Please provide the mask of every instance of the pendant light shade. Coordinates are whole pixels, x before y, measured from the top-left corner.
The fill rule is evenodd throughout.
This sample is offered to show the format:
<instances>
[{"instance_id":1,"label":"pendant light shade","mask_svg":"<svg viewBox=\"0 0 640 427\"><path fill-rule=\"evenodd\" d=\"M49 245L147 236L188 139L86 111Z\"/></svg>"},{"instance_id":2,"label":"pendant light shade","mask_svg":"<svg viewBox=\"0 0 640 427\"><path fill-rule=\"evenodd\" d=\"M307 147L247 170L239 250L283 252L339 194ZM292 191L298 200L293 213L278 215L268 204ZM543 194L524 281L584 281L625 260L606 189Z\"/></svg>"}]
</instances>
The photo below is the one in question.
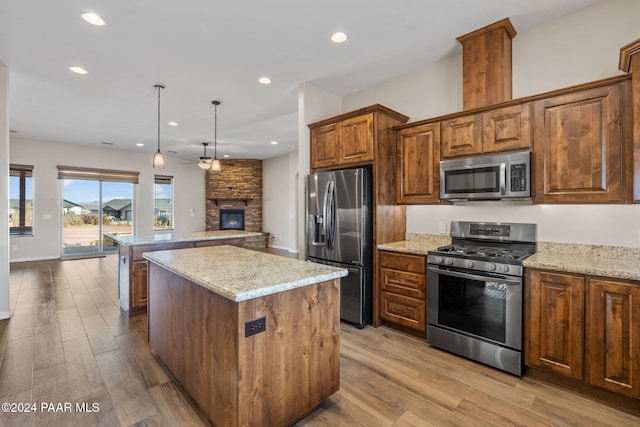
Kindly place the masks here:
<instances>
[{"instance_id":1,"label":"pendant light shade","mask_svg":"<svg viewBox=\"0 0 640 427\"><path fill-rule=\"evenodd\" d=\"M221 101L215 100L211 102L214 106L214 112L215 110L214 117L214 158L210 166L210 170L213 172L221 172L221 162L217 158L217 108L221 103Z\"/></svg>"},{"instance_id":2,"label":"pendant light shade","mask_svg":"<svg viewBox=\"0 0 640 427\"><path fill-rule=\"evenodd\" d=\"M165 87L161 85L155 85L154 88L156 88L158 95L158 120L157 139L158 143L157 147L157 151L153 157L153 168L164 168L165 163L163 154L160 149L160 95L161 91Z\"/></svg>"},{"instance_id":3,"label":"pendant light shade","mask_svg":"<svg viewBox=\"0 0 640 427\"><path fill-rule=\"evenodd\" d=\"M209 144L206 142L201 143L204 147L204 154L200 159L198 165L201 169L205 170L210 168L212 163L212 159L206 155L206 148Z\"/></svg>"}]
</instances>

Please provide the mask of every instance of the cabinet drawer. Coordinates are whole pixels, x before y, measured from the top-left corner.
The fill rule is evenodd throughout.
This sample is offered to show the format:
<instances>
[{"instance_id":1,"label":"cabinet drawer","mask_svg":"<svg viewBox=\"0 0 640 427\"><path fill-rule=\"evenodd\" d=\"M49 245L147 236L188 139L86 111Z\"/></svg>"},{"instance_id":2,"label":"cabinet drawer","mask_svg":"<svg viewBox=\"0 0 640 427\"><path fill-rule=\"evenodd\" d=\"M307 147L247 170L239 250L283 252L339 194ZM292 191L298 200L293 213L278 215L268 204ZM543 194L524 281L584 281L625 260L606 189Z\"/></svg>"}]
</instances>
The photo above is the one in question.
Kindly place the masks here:
<instances>
[{"instance_id":1,"label":"cabinet drawer","mask_svg":"<svg viewBox=\"0 0 640 427\"><path fill-rule=\"evenodd\" d=\"M142 254L145 252L152 252L164 250L168 250L190 248L194 247L194 242L177 242L179 243L174 243L154 245L149 245L134 247L132 250L132 262L144 260Z\"/></svg>"},{"instance_id":2,"label":"cabinet drawer","mask_svg":"<svg viewBox=\"0 0 640 427\"><path fill-rule=\"evenodd\" d=\"M421 300L405 296L391 293L385 291L381 291L381 309L380 318L421 331L425 331L426 306L424 300Z\"/></svg>"},{"instance_id":3,"label":"cabinet drawer","mask_svg":"<svg viewBox=\"0 0 640 427\"><path fill-rule=\"evenodd\" d=\"M381 267L387 267L398 270L403 270L408 272L425 274L426 270L425 261L425 256L398 254L400 253L383 252L385 251L379 253L379 262Z\"/></svg>"},{"instance_id":4,"label":"cabinet drawer","mask_svg":"<svg viewBox=\"0 0 640 427\"><path fill-rule=\"evenodd\" d=\"M380 269L381 275L381 282L380 286L382 290L388 291L425 300L426 292L426 282L425 275L390 269L384 267Z\"/></svg>"},{"instance_id":5,"label":"cabinet drawer","mask_svg":"<svg viewBox=\"0 0 640 427\"><path fill-rule=\"evenodd\" d=\"M241 247L243 246L244 240L243 238L232 238L234 239L229 239L207 240L199 241L195 242L195 247L207 247L211 246L230 245Z\"/></svg>"}]
</instances>

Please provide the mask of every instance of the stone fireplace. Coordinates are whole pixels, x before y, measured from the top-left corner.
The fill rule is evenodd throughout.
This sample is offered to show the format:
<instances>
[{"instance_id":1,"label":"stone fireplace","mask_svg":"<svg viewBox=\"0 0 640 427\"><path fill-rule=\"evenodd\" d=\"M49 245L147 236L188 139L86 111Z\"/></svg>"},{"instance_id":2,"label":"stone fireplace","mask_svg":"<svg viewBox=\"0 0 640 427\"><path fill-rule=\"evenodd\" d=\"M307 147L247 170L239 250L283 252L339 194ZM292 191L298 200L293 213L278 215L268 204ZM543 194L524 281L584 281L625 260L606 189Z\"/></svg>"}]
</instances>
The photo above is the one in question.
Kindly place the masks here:
<instances>
[{"instance_id":1,"label":"stone fireplace","mask_svg":"<svg viewBox=\"0 0 640 427\"><path fill-rule=\"evenodd\" d=\"M222 219L222 212L229 211L237 212L242 210L244 225L244 230L262 232L262 160L222 160L220 173L207 172L205 177L206 205L206 231L222 230L226 219ZM246 247L265 247L268 238L263 237L247 242Z\"/></svg>"}]
</instances>

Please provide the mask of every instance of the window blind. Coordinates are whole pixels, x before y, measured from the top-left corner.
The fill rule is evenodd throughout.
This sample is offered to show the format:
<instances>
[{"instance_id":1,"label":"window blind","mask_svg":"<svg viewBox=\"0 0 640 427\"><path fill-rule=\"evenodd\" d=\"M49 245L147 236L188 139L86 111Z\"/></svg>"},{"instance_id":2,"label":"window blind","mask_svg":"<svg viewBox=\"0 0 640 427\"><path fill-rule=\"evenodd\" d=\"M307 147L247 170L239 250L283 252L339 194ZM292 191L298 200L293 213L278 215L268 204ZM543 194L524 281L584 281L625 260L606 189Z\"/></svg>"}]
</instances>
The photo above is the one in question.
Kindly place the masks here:
<instances>
[{"instance_id":1,"label":"window blind","mask_svg":"<svg viewBox=\"0 0 640 427\"><path fill-rule=\"evenodd\" d=\"M139 172L133 171L114 170L68 166L58 165L58 179L73 179L98 181L119 182L124 182L138 184L139 182Z\"/></svg>"}]
</instances>

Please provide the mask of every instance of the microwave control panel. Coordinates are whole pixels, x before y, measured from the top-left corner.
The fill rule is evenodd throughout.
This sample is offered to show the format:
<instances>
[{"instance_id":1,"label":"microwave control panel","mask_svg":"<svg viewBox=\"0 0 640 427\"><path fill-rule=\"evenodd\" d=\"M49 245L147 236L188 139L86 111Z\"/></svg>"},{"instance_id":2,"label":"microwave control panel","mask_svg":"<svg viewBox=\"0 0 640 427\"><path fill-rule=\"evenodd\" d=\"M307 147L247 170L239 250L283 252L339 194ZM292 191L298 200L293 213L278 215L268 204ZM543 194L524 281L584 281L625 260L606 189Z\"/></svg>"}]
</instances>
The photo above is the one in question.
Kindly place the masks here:
<instances>
[{"instance_id":1,"label":"microwave control panel","mask_svg":"<svg viewBox=\"0 0 640 427\"><path fill-rule=\"evenodd\" d=\"M518 164L514 164L510 165L510 173L511 179L510 186L512 192L526 191L526 172L527 166L523 163Z\"/></svg>"}]
</instances>

